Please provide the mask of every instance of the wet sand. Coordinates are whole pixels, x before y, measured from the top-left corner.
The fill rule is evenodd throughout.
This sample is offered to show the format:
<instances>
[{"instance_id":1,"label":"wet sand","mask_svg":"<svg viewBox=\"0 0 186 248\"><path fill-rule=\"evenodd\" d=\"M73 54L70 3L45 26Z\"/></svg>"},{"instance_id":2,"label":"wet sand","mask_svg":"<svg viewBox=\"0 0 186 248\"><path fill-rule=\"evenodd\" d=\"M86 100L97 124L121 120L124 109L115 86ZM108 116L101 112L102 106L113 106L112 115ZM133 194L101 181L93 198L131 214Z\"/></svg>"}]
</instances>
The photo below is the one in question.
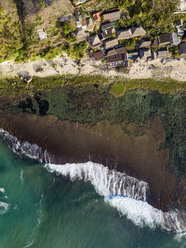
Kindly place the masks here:
<instances>
[{"instance_id":1,"label":"wet sand","mask_svg":"<svg viewBox=\"0 0 186 248\"><path fill-rule=\"evenodd\" d=\"M114 168L121 172L125 172L129 175L145 181L149 183L151 193L150 204L165 211L169 209L169 207L178 205L178 201L184 205L185 203L183 188L181 194L183 198L179 198L175 190L180 188L176 183L176 177L166 168L169 160L169 149L158 149L161 144L165 141L165 131L159 118L154 115L151 120L147 120L142 127L132 123L127 125L123 123L117 124L111 124L107 121L102 121L93 126L86 124L81 124L76 122L62 121L53 116L45 116L41 117L34 115L23 113L14 115L10 114L2 115L0 119L0 127L5 129L22 141L26 141L37 144L51 153L55 155L55 163L78 162L86 162L89 160L106 165L110 168Z\"/></svg>"}]
</instances>

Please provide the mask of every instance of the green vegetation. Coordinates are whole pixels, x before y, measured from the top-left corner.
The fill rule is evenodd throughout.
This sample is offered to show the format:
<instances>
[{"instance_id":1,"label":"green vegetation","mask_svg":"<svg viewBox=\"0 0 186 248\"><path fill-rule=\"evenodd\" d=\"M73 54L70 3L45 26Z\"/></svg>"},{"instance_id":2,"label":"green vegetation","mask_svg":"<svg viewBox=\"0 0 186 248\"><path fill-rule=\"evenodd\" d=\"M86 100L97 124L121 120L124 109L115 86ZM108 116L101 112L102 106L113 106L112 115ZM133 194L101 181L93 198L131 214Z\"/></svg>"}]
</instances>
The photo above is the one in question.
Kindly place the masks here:
<instances>
[{"instance_id":1,"label":"green vegetation","mask_svg":"<svg viewBox=\"0 0 186 248\"><path fill-rule=\"evenodd\" d=\"M125 88L126 84L123 82L118 82L116 83L115 83L111 86L110 93L115 96L117 97L123 95L125 92Z\"/></svg>"},{"instance_id":2,"label":"green vegetation","mask_svg":"<svg viewBox=\"0 0 186 248\"><path fill-rule=\"evenodd\" d=\"M40 7L43 9L45 8L45 1L41 0L39 2Z\"/></svg>"},{"instance_id":3,"label":"green vegetation","mask_svg":"<svg viewBox=\"0 0 186 248\"><path fill-rule=\"evenodd\" d=\"M136 1L137 0L117 0L117 3L121 10L129 8L129 7L134 5Z\"/></svg>"},{"instance_id":4,"label":"green vegetation","mask_svg":"<svg viewBox=\"0 0 186 248\"><path fill-rule=\"evenodd\" d=\"M83 75L78 77L73 75L60 76L41 78L34 77L32 82L28 84L18 78L12 79L0 80L0 95L5 97L1 97L0 106L1 113L13 112L14 113L24 111L40 115L51 114L56 116L63 120L78 121L82 123L89 123L94 124L102 120L106 119L113 123L119 123L123 121L127 123L134 122L142 125L145 120L156 114L161 118L166 132L166 143L161 145L161 149L170 148L170 157L169 168L177 175L181 175L185 170L184 164L185 136L185 125L184 120L186 100L186 84L177 82L172 80L156 80L152 79L134 80L122 80L119 78L108 78L98 75L93 76ZM9 99L9 103L5 104L5 99ZM159 92L164 93L169 94L160 94Z\"/></svg>"},{"instance_id":5,"label":"green vegetation","mask_svg":"<svg viewBox=\"0 0 186 248\"><path fill-rule=\"evenodd\" d=\"M21 62L31 60L35 60L39 58L51 59L65 52L73 58L79 59L83 58L87 47L86 41L76 45L76 37L72 34L76 29L76 21L72 18L68 21L62 23L56 22L56 16L50 17L49 22L45 27L48 35L48 39L41 40L39 39L37 29L41 29L41 24L45 24L46 21L44 16L38 16L31 22L25 23L22 14L20 14L20 18L23 22L19 22L17 12L14 19L14 13L8 14L0 6L0 62L4 61L8 59L13 59L17 62ZM118 7L123 11L120 19L117 24L118 27L124 28L136 25L142 25L147 32L146 38L155 38L160 34L169 32L174 30L173 22L175 24L181 17L185 19L184 14L176 15L173 14L177 7L178 0L165 0L163 4L161 0L141 0L137 1L133 0L96 0L87 2L81 5L82 15L86 17L90 16L97 11L102 11L113 8ZM134 49L137 41L134 39L128 39L130 40L119 41L120 44L124 44L128 50ZM176 59L178 56L178 48L171 48L170 50ZM45 0L38 0L38 6L43 9L45 8ZM99 25L95 25L95 31L98 32ZM18 13L22 13L20 9Z\"/></svg>"},{"instance_id":6,"label":"green vegetation","mask_svg":"<svg viewBox=\"0 0 186 248\"><path fill-rule=\"evenodd\" d=\"M0 9L0 62L11 59L16 59L19 55L19 51L23 46L22 39L19 27L19 22L15 17L15 19L9 15L8 15L6 11L1 8Z\"/></svg>"},{"instance_id":7,"label":"green vegetation","mask_svg":"<svg viewBox=\"0 0 186 248\"><path fill-rule=\"evenodd\" d=\"M183 14L177 15L173 15L173 12L176 11L179 0L173 1L175 0L165 0L162 5L162 0L148 0L130 1L126 0L122 1L118 0L118 3L121 9L126 8L126 6L129 14L129 16L127 17L122 17L119 22L121 27L130 27L136 25L142 25L148 32L147 36L152 38L152 37L156 38L159 34L163 33L167 33L174 30L173 25L173 23L180 19L180 17L183 17Z\"/></svg>"},{"instance_id":8,"label":"green vegetation","mask_svg":"<svg viewBox=\"0 0 186 248\"><path fill-rule=\"evenodd\" d=\"M117 2L118 1L108 0L94 0L96 1L85 2L85 3L81 5L82 12L86 14L86 13L90 13L98 11L102 11L113 8L118 7Z\"/></svg>"},{"instance_id":9,"label":"green vegetation","mask_svg":"<svg viewBox=\"0 0 186 248\"><path fill-rule=\"evenodd\" d=\"M161 93L164 94L172 94L176 92L186 91L186 84L184 81L183 83L175 81L171 79L164 80L146 79L135 79L131 80L125 80L119 82L119 83L111 85L111 93L116 96L119 96L125 93L126 90L130 90L140 88L152 90L156 90Z\"/></svg>"},{"instance_id":10,"label":"green vegetation","mask_svg":"<svg viewBox=\"0 0 186 248\"><path fill-rule=\"evenodd\" d=\"M125 94L127 90L131 90L141 88L149 90L154 90L163 94L173 94L176 92L186 92L186 82L178 82L174 80L170 79L154 80L156 79L123 79L118 77L112 78L113 77L108 78L101 75L84 75L76 76L68 74L70 75L59 76L59 75L55 76L51 76L43 78L37 77L33 77L32 82L28 85L22 80L20 78L0 79L0 95L4 95L24 94L31 91L50 91L56 88L61 87L67 85L77 86L86 85L110 85L110 93L116 96L120 96Z\"/></svg>"},{"instance_id":11,"label":"green vegetation","mask_svg":"<svg viewBox=\"0 0 186 248\"><path fill-rule=\"evenodd\" d=\"M63 23L59 22L57 23L57 27L61 28L64 36L66 37L67 36L76 30L76 25L73 19L69 20L71 21L65 22L61 22Z\"/></svg>"},{"instance_id":12,"label":"green vegetation","mask_svg":"<svg viewBox=\"0 0 186 248\"><path fill-rule=\"evenodd\" d=\"M178 46L172 46L174 47L170 47L169 50L172 54L172 55L174 58L178 58L179 56L179 50Z\"/></svg>"},{"instance_id":13,"label":"green vegetation","mask_svg":"<svg viewBox=\"0 0 186 248\"><path fill-rule=\"evenodd\" d=\"M132 38L131 39L119 40L119 45L124 45L125 46L127 50L131 50L135 49L136 44L136 40Z\"/></svg>"},{"instance_id":14,"label":"green vegetation","mask_svg":"<svg viewBox=\"0 0 186 248\"><path fill-rule=\"evenodd\" d=\"M81 42L77 44L75 44L71 46L70 47L69 52L71 57L75 59L82 59L84 56L87 46L87 42L85 41Z\"/></svg>"}]
</instances>

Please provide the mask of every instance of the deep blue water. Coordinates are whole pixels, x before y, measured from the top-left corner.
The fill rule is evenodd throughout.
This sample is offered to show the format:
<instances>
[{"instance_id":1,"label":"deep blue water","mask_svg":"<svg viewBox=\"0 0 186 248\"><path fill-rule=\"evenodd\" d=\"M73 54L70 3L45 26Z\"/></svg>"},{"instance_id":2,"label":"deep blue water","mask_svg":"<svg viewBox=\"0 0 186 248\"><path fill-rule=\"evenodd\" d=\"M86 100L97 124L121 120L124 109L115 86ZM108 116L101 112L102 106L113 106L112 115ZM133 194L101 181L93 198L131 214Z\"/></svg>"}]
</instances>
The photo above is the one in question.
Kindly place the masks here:
<instances>
[{"instance_id":1,"label":"deep blue water","mask_svg":"<svg viewBox=\"0 0 186 248\"><path fill-rule=\"evenodd\" d=\"M0 142L0 248L20 248L24 247L41 248L141 248L182 248L186 247L185 238L180 239L174 235L158 229L152 229L147 226L142 228L134 224L124 216L120 216L116 209L109 206L102 197L97 194L91 184L80 181L76 181L72 182L68 179L62 178L48 172L43 165L38 164L25 160L18 159L5 145Z\"/></svg>"}]
</instances>

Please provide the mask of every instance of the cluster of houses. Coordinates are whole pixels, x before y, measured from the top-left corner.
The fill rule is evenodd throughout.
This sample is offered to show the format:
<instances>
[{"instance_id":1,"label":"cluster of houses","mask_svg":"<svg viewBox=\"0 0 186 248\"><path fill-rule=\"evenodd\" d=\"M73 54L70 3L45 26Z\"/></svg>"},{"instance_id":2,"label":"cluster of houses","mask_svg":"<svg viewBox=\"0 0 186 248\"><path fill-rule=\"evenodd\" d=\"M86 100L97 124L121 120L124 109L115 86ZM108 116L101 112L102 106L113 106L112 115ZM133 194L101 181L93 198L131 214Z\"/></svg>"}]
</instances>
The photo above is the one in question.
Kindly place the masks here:
<instances>
[{"instance_id":1,"label":"cluster of houses","mask_svg":"<svg viewBox=\"0 0 186 248\"><path fill-rule=\"evenodd\" d=\"M76 36L77 42L81 42L87 40L93 52L91 56L95 61L105 61L108 67L128 66L129 59L134 62L139 60L139 59L144 61L158 59L162 60L163 59L171 58L172 56L168 49L169 46L179 46L180 58L186 58L186 42L181 42L180 37L184 35L183 23L178 23L176 27L178 32L174 32L160 35L156 40L145 39L146 32L142 26L134 26L129 28L121 29L117 30L117 22L121 17L121 13L119 9L115 8L107 11L94 13L91 17L84 18L79 14L74 14L62 17L57 20L61 22L69 21L72 17L75 21L76 25L76 30L73 34ZM124 45L118 45L129 39L134 39L139 40L133 51L127 51ZM153 47L160 47L159 51L153 52L152 50ZM95 34L94 30L98 30Z\"/></svg>"}]
</instances>

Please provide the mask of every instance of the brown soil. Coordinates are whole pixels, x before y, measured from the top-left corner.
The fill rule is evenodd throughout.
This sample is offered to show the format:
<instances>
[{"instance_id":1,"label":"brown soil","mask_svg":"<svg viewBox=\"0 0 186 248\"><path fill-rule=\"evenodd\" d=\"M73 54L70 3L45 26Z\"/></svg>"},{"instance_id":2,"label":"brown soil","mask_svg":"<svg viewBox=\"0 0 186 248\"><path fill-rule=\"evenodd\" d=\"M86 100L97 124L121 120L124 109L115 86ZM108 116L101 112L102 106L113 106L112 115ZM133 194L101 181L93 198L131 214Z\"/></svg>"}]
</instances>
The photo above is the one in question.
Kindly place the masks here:
<instances>
[{"instance_id":1,"label":"brown soil","mask_svg":"<svg viewBox=\"0 0 186 248\"><path fill-rule=\"evenodd\" d=\"M55 25L55 23L58 17L62 16L66 14L72 13L74 12L74 8L70 0L45 0L45 8L42 8L38 1L30 0L22 0L24 4L23 5L23 10L24 18L26 23L30 22L30 23L35 21L36 17L41 17L42 21L42 28L47 28L52 21Z\"/></svg>"},{"instance_id":2,"label":"brown soil","mask_svg":"<svg viewBox=\"0 0 186 248\"><path fill-rule=\"evenodd\" d=\"M56 156L57 163L74 162L85 162L89 160L107 165L110 168L115 168L120 171L149 183L151 191L151 204L166 211L170 206L177 204L175 197L175 192L176 185L175 176L169 172L166 166L169 160L169 149L158 149L159 145L165 141L165 131L159 118L155 115L152 119L145 122L143 127L133 124L111 124L107 121L102 121L93 126L86 124L81 124L76 122L72 123L68 121L61 121L53 116L47 116L41 117L34 115L20 113L16 115L9 114L1 117L0 127L5 129L17 137L22 141L28 141L31 143L35 143L47 150Z\"/></svg>"}]
</instances>

